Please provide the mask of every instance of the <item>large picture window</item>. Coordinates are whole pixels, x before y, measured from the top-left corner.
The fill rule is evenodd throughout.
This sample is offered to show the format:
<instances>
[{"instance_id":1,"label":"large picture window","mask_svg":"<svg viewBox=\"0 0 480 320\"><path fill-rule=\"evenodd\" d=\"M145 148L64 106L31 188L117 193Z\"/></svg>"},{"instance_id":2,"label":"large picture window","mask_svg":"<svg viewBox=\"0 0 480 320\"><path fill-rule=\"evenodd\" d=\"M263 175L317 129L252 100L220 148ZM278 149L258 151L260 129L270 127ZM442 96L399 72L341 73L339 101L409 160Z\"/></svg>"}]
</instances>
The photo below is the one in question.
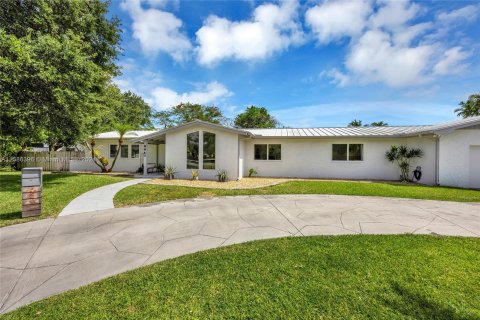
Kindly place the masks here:
<instances>
[{"instance_id":1,"label":"large picture window","mask_svg":"<svg viewBox=\"0 0 480 320\"><path fill-rule=\"evenodd\" d=\"M254 159L257 160L267 160L267 152L268 148L266 147L269 145L265 144L255 144L254 147Z\"/></svg>"},{"instance_id":2,"label":"large picture window","mask_svg":"<svg viewBox=\"0 0 480 320\"><path fill-rule=\"evenodd\" d=\"M254 159L257 160L281 160L281 144L255 144L254 147Z\"/></svg>"},{"instance_id":3,"label":"large picture window","mask_svg":"<svg viewBox=\"0 0 480 320\"><path fill-rule=\"evenodd\" d=\"M215 170L215 134L213 133L207 132L203 132L203 169L207 169L207 170L211 169Z\"/></svg>"},{"instance_id":4,"label":"large picture window","mask_svg":"<svg viewBox=\"0 0 480 320\"><path fill-rule=\"evenodd\" d=\"M119 146L115 145L110 145L110 158L115 158L117 151L117 147Z\"/></svg>"},{"instance_id":5,"label":"large picture window","mask_svg":"<svg viewBox=\"0 0 480 320\"><path fill-rule=\"evenodd\" d=\"M121 158L128 158L128 145L121 145L120 154Z\"/></svg>"},{"instance_id":6,"label":"large picture window","mask_svg":"<svg viewBox=\"0 0 480 320\"><path fill-rule=\"evenodd\" d=\"M140 152L140 150L139 145L131 145L131 158L139 158Z\"/></svg>"},{"instance_id":7,"label":"large picture window","mask_svg":"<svg viewBox=\"0 0 480 320\"><path fill-rule=\"evenodd\" d=\"M363 161L363 144L332 144L332 161Z\"/></svg>"},{"instance_id":8,"label":"large picture window","mask_svg":"<svg viewBox=\"0 0 480 320\"><path fill-rule=\"evenodd\" d=\"M187 134L187 169L199 169L199 131Z\"/></svg>"}]
</instances>

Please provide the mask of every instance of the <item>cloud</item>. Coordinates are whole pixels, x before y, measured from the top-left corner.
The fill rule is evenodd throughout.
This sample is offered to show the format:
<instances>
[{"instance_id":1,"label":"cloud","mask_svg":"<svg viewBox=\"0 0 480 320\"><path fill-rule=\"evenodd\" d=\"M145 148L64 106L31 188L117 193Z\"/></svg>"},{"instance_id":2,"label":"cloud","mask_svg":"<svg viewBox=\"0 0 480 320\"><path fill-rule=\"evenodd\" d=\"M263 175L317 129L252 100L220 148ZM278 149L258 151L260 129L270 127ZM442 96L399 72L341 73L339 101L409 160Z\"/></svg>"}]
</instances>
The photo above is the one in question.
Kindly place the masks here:
<instances>
[{"instance_id":1,"label":"cloud","mask_svg":"<svg viewBox=\"0 0 480 320\"><path fill-rule=\"evenodd\" d=\"M192 48L190 41L186 35L182 33L181 29L183 24L181 20L171 13L152 8L148 9L143 9L140 0L130 0L122 3L121 7L128 12L133 20L132 27L133 37L139 41L142 51L147 55L152 56L156 56L160 51L171 55L174 60L180 62L186 60ZM163 2L158 0L156 6Z\"/></svg>"},{"instance_id":2,"label":"cloud","mask_svg":"<svg viewBox=\"0 0 480 320\"><path fill-rule=\"evenodd\" d=\"M276 53L285 50L290 46L299 44L303 42L303 32L300 24L297 20L298 3L295 1L285 1L278 5L270 3L261 5L254 10L251 20L237 22L211 15L204 21L203 25L196 33L198 45L196 49L198 56L198 62L203 65L210 66L222 60L231 59L246 61L264 59Z\"/></svg>"},{"instance_id":3,"label":"cloud","mask_svg":"<svg viewBox=\"0 0 480 320\"><path fill-rule=\"evenodd\" d=\"M365 26L367 17L372 10L370 1L364 0L353 1L345 0L340 1L326 2L315 6L307 10L305 16L306 24L310 27L320 43L328 43L339 39L345 36L353 36L361 33Z\"/></svg>"},{"instance_id":4,"label":"cloud","mask_svg":"<svg viewBox=\"0 0 480 320\"><path fill-rule=\"evenodd\" d=\"M430 21L424 21L420 23L412 23L427 11L421 5L407 1L379 1L375 3L367 1L354 1L336 0L317 5L307 10L306 15L306 21L318 39L319 44L324 44L345 38L351 39L342 69L336 68L324 71L322 75L330 77L338 86L343 86L353 83L383 83L391 87L411 86L426 83L440 76L460 73L464 66L463 61L471 55L466 52L458 45L448 45L443 36L432 37L432 32L445 27L444 23L448 21L452 23L462 18L471 21L477 17L478 6L469 6L449 12L440 13Z\"/></svg>"},{"instance_id":5,"label":"cloud","mask_svg":"<svg viewBox=\"0 0 480 320\"><path fill-rule=\"evenodd\" d=\"M394 44L391 39L388 33L377 30L372 30L366 32L352 47L346 59L346 63L347 69L358 77L360 81L365 83L378 82L383 82L390 86L400 86L417 84L425 81L425 75L431 57L435 49L432 45L421 45L414 47L403 46Z\"/></svg>"},{"instance_id":6,"label":"cloud","mask_svg":"<svg viewBox=\"0 0 480 320\"><path fill-rule=\"evenodd\" d=\"M453 47L445 52L441 60L437 62L433 68L434 75L438 75L459 74L464 72L467 66L463 63L467 58L471 56L471 53L464 51L463 52L461 47Z\"/></svg>"},{"instance_id":7,"label":"cloud","mask_svg":"<svg viewBox=\"0 0 480 320\"><path fill-rule=\"evenodd\" d=\"M437 20L445 24L457 23L464 22L472 22L476 20L480 14L480 5L469 5L464 7L454 10L450 12L442 12L437 15Z\"/></svg>"},{"instance_id":8,"label":"cloud","mask_svg":"<svg viewBox=\"0 0 480 320\"><path fill-rule=\"evenodd\" d=\"M228 90L224 85L216 81L205 84L201 84L197 90L183 93L179 93L166 87L157 87L152 92L152 99L156 108L159 109L166 109L182 102L186 102L204 104L212 104L216 102L232 95L233 93Z\"/></svg>"}]
</instances>

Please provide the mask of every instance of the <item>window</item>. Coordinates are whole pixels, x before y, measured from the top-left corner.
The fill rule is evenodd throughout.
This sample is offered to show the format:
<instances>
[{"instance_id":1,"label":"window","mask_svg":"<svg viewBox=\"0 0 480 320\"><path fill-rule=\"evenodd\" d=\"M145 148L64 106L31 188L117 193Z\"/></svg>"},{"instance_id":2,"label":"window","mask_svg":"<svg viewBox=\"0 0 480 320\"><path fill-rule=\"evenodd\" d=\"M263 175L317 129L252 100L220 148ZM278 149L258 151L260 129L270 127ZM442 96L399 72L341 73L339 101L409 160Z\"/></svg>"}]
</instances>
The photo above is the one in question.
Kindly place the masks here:
<instances>
[{"instance_id":1,"label":"window","mask_svg":"<svg viewBox=\"0 0 480 320\"><path fill-rule=\"evenodd\" d=\"M203 132L203 169L215 169L215 134L213 133L207 132Z\"/></svg>"},{"instance_id":2,"label":"window","mask_svg":"<svg viewBox=\"0 0 480 320\"><path fill-rule=\"evenodd\" d=\"M121 158L128 158L128 145L121 145L120 154Z\"/></svg>"},{"instance_id":3,"label":"window","mask_svg":"<svg viewBox=\"0 0 480 320\"><path fill-rule=\"evenodd\" d=\"M254 147L254 159L257 160L281 160L281 144L255 144Z\"/></svg>"},{"instance_id":4,"label":"window","mask_svg":"<svg viewBox=\"0 0 480 320\"><path fill-rule=\"evenodd\" d=\"M254 147L254 159L257 160L267 160L267 144L255 144Z\"/></svg>"},{"instance_id":5,"label":"window","mask_svg":"<svg viewBox=\"0 0 480 320\"><path fill-rule=\"evenodd\" d=\"M332 144L332 161L363 161L363 144Z\"/></svg>"},{"instance_id":6,"label":"window","mask_svg":"<svg viewBox=\"0 0 480 320\"><path fill-rule=\"evenodd\" d=\"M131 145L131 157L134 158L139 158L140 152L139 145Z\"/></svg>"},{"instance_id":7,"label":"window","mask_svg":"<svg viewBox=\"0 0 480 320\"><path fill-rule=\"evenodd\" d=\"M199 131L187 134L187 169L198 169L199 167Z\"/></svg>"},{"instance_id":8,"label":"window","mask_svg":"<svg viewBox=\"0 0 480 320\"><path fill-rule=\"evenodd\" d=\"M363 144L349 144L349 161L362 161L363 159Z\"/></svg>"},{"instance_id":9,"label":"window","mask_svg":"<svg viewBox=\"0 0 480 320\"><path fill-rule=\"evenodd\" d=\"M332 147L332 160L337 161L346 161L347 159L347 144L333 144Z\"/></svg>"},{"instance_id":10,"label":"window","mask_svg":"<svg viewBox=\"0 0 480 320\"><path fill-rule=\"evenodd\" d=\"M110 145L110 158L115 158L117 151L117 145Z\"/></svg>"},{"instance_id":11,"label":"window","mask_svg":"<svg viewBox=\"0 0 480 320\"><path fill-rule=\"evenodd\" d=\"M281 160L281 145L279 144L269 144L268 147L268 159L271 160Z\"/></svg>"}]
</instances>

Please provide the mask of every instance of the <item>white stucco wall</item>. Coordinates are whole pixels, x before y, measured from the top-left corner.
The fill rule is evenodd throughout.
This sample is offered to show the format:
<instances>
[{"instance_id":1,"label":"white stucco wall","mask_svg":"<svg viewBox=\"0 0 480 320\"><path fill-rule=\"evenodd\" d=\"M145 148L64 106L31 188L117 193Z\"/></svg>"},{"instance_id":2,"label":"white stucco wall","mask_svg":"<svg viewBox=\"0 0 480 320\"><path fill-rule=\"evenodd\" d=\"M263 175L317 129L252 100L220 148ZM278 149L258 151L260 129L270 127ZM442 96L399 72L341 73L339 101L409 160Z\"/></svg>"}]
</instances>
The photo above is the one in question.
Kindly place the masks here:
<instances>
[{"instance_id":1,"label":"white stucco wall","mask_svg":"<svg viewBox=\"0 0 480 320\"><path fill-rule=\"evenodd\" d=\"M140 155L138 158L131 158L131 142L127 140L123 143L128 146L128 158L122 158L120 153L115 164L113 171L117 171L136 172L143 162L143 144L139 143L133 143L139 145ZM99 167L91 161L90 155L86 155L86 160L70 160L70 171L100 171ZM99 150L101 154L109 160L109 165L111 165L114 158L110 158L109 149L111 144L118 145L118 140L114 139L100 139L96 141L95 149ZM150 144L148 147L148 163L155 164L157 160L157 149L156 145ZM165 145L158 145L158 163L164 164L164 155Z\"/></svg>"},{"instance_id":2,"label":"white stucco wall","mask_svg":"<svg viewBox=\"0 0 480 320\"><path fill-rule=\"evenodd\" d=\"M480 146L480 129L465 129L463 130L458 130L448 133L439 133L440 138L439 149L439 181L440 185L464 187L475 187L478 181L471 180L470 170L474 170L472 162L476 162L479 167L480 165L480 159L477 159L476 155L471 156L471 146Z\"/></svg>"},{"instance_id":3,"label":"white stucco wall","mask_svg":"<svg viewBox=\"0 0 480 320\"><path fill-rule=\"evenodd\" d=\"M191 169L187 169L187 164L186 160L187 154L187 134L198 131L200 132L199 152L200 156L199 171L199 179L212 180L216 179L217 170L226 170L230 180L236 180L238 177L238 136L237 134L202 126L193 126L183 129L166 133L165 164L176 168L177 174L174 176L185 179L191 178ZM202 131L210 132L216 134L216 144L215 149L216 155L215 170L206 170L202 169L203 161L202 157L203 153L203 138Z\"/></svg>"},{"instance_id":4,"label":"white stucco wall","mask_svg":"<svg viewBox=\"0 0 480 320\"><path fill-rule=\"evenodd\" d=\"M398 166L387 161L384 155L391 145L404 145L421 147L425 153L425 157L412 162L412 170L418 165L422 166L423 175L420 183L433 184L435 181L435 142L433 138L423 137L425 138L400 138L396 139L386 138L339 138L329 139L250 139L245 141L245 157L243 174L247 176L249 168L253 168L258 172L258 176L294 177L309 178L352 179L398 180L400 175ZM332 144L342 144L345 143L358 143L364 145L363 161L332 161ZM255 143L266 144L282 144L282 160L254 160L254 147Z\"/></svg>"}]
</instances>

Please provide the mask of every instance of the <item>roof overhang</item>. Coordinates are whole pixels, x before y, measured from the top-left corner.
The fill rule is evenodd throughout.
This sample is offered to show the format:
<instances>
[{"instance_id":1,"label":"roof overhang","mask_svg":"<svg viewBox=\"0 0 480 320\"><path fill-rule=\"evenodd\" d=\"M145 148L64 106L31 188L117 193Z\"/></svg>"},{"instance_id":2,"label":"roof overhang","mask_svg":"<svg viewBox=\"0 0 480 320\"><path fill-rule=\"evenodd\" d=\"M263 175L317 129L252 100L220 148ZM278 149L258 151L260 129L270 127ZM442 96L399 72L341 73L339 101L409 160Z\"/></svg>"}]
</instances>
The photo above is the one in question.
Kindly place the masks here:
<instances>
[{"instance_id":1,"label":"roof overhang","mask_svg":"<svg viewBox=\"0 0 480 320\"><path fill-rule=\"evenodd\" d=\"M250 132L240 129L231 128L221 125L203 121L199 120L194 120L194 121L187 123L174 127L165 129L140 137L136 139L132 140L132 142L145 142L151 140L160 140L165 137L166 134L196 126L200 126L217 130L237 134L243 136L250 137L254 136Z\"/></svg>"}]
</instances>

